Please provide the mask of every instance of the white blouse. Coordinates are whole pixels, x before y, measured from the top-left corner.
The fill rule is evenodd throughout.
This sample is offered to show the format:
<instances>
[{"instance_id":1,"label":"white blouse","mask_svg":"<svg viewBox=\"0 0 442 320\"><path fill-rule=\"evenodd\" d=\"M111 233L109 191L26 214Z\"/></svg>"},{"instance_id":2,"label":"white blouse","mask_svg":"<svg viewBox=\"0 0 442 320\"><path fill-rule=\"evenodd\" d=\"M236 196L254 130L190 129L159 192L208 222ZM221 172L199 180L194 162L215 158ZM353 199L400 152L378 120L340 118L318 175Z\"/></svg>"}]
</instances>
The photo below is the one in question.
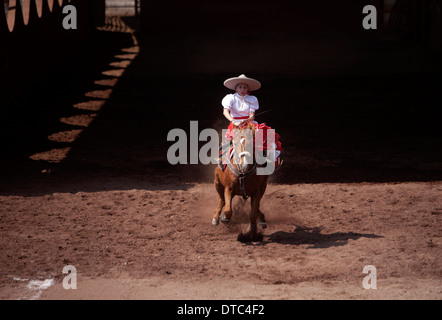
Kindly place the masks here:
<instances>
[{"instance_id":1,"label":"white blouse","mask_svg":"<svg viewBox=\"0 0 442 320\"><path fill-rule=\"evenodd\" d=\"M225 109L229 109L232 117L235 118L248 117L251 111L255 112L255 111L259 109L259 105L258 100L255 96L248 95L242 96L237 93L233 94L229 94L224 97L222 101L222 105Z\"/></svg>"}]
</instances>

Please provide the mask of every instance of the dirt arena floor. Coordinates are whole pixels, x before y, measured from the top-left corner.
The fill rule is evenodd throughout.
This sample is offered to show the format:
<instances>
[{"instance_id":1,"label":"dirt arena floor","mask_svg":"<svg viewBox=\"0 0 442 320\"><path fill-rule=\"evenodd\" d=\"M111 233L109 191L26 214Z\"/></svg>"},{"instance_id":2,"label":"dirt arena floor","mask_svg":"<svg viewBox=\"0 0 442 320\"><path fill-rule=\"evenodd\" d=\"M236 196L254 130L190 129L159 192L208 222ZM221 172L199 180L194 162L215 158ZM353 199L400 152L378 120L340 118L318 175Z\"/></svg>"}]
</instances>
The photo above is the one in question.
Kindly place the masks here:
<instances>
[{"instance_id":1,"label":"dirt arena floor","mask_svg":"<svg viewBox=\"0 0 442 320\"><path fill-rule=\"evenodd\" d=\"M47 73L41 81L23 89L7 108L1 108L2 163L0 189L0 299L384 299L442 299L442 139L440 129L440 63L420 47L367 49L369 45L353 35L321 33L303 37L284 34L234 34L145 36L120 27L100 30L90 50L83 51L68 63ZM189 121L198 120L199 130L207 128L221 129L228 125L221 115L220 101L228 91L222 85L224 79L241 73L260 79L264 87L257 93L262 111L272 110L256 119L273 127L282 136L284 165L272 176L261 204L268 223L261 242L243 243L237 241L237 234L246 228L249 203L235 197L233 219L229 225L211 226L211 219L218 200L212 181L215 165L170 165L165 156L172 142L166 140L167 132L176 127L189 132ZM229 46L240 48L244 41L261 55L252 55L245 66L238 51L225 60ZM63 267L73 265L77 272L77 290L63 289ZM363 289L364 266L376 267L376 289Z\"/></svg>"}]
</instances>

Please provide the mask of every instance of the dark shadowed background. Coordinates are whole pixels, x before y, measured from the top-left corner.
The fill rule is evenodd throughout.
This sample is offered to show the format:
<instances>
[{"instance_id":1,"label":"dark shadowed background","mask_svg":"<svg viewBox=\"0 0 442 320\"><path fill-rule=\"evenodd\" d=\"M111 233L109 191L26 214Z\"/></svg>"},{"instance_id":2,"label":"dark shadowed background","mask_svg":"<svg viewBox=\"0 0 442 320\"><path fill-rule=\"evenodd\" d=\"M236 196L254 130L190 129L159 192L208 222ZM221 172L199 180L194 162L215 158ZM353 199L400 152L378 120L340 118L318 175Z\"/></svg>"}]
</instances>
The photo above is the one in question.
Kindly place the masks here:
<instances>
[{"instance_id":1,"label":"dark shadowed background","mask_svg":"<svg viewBox=\"0 0 442 320\"><path fill-rule=\"evenodd\" d=\"M274 128L282 136L284 166L272 178L272 182L291 183L309 182L412 181L429 181L442 179L441 126L441 1L328 1L300 2L278 1L190 1L175 3L160 1L141 1L137 9L131 7L136 1L107 1L88 1L70 1L77 8L78 30L62 29L62 9L68 1L24 1L24 8L10 4L8 19L1 19L1 105L0 109L1 173L0 191L6 193L21 190L27 185L49 188L59 182L75 179L76 183L67 183L65 188L74 190L88 184L91 179L137 175L148 187L158 187L165 175L178 181L211 181L213 166L193 165L172 166L167 163L166 152L171 143L166 140L167 133L175 127L189 131L189 120L199 120L199 130L207 128L221 129L229 125L222 115L221 99L230 91L223 86L224 79L244 73L261 81L263 87L255 93L260 102L260 111L269 111L256 118ZM362 8L369 3L378 9L378 30L364 30ZM11 12L17 15L29 14L27 25L16 16L11 32ZM126 12L122 17L111 16L119 10Z\"/></svg>"}]
</instances>

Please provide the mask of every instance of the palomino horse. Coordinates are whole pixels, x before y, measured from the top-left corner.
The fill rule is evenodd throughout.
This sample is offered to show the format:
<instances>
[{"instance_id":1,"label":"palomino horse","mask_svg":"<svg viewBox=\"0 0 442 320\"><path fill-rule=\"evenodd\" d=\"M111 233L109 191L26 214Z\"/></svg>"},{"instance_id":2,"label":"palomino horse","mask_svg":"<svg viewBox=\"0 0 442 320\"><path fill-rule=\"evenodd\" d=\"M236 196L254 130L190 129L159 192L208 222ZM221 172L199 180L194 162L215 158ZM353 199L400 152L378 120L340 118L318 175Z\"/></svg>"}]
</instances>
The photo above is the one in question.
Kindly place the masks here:
<instances>
[{"instance_id":1,"label":"palomino horse","mask_svg":"<svg viewBox=\"0 0 442 320\"><path fill-rule=\"evenodd\" d=\"M256 175L257 164L248 150L254 150L253 143L255 132L255 126L252 121L240 127L234 127L233 146L233 155L224 157L228 165L223 172L222 166L215 167L215 187L219 196L219 203L212 220L212 225L218 225L221 211L224 207L224 213L221 217L221 221L225 223L229 222L232 216L232 200L235 195L241 195L246 200L250 195L251 201L250 224L246 233L239 233L238 240L243 242L258 241L262 241L262 234L257 231L257 221L259 217L262 228L266 227L265 218L259 207L267 185L268 175ZM248 136L243 134L245 129L249 129L252 134ZM233 164L230 159L233 158Z\"/></svg>"}]
</instances>

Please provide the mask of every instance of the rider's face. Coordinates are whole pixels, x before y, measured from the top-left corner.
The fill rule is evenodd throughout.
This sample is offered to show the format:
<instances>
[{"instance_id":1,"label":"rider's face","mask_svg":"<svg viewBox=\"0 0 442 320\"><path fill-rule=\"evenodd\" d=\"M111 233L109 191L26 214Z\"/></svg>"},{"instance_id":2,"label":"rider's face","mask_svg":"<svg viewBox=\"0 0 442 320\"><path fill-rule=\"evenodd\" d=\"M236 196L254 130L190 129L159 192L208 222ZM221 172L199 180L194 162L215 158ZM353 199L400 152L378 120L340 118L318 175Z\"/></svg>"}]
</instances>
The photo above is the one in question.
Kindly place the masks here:
<instances>
[{"instance_id":1,"label":"rider's face","mask_svg":"<svg viewBox=\"0 0 442 320\"><path fill-rule=\"evenodd\" d=\"M246 95L248 91L248 86L245 84L244 84L241 83L237 85L236 88L235 87L237 93L242 96Z\"/></svg>"}]
</instances>

